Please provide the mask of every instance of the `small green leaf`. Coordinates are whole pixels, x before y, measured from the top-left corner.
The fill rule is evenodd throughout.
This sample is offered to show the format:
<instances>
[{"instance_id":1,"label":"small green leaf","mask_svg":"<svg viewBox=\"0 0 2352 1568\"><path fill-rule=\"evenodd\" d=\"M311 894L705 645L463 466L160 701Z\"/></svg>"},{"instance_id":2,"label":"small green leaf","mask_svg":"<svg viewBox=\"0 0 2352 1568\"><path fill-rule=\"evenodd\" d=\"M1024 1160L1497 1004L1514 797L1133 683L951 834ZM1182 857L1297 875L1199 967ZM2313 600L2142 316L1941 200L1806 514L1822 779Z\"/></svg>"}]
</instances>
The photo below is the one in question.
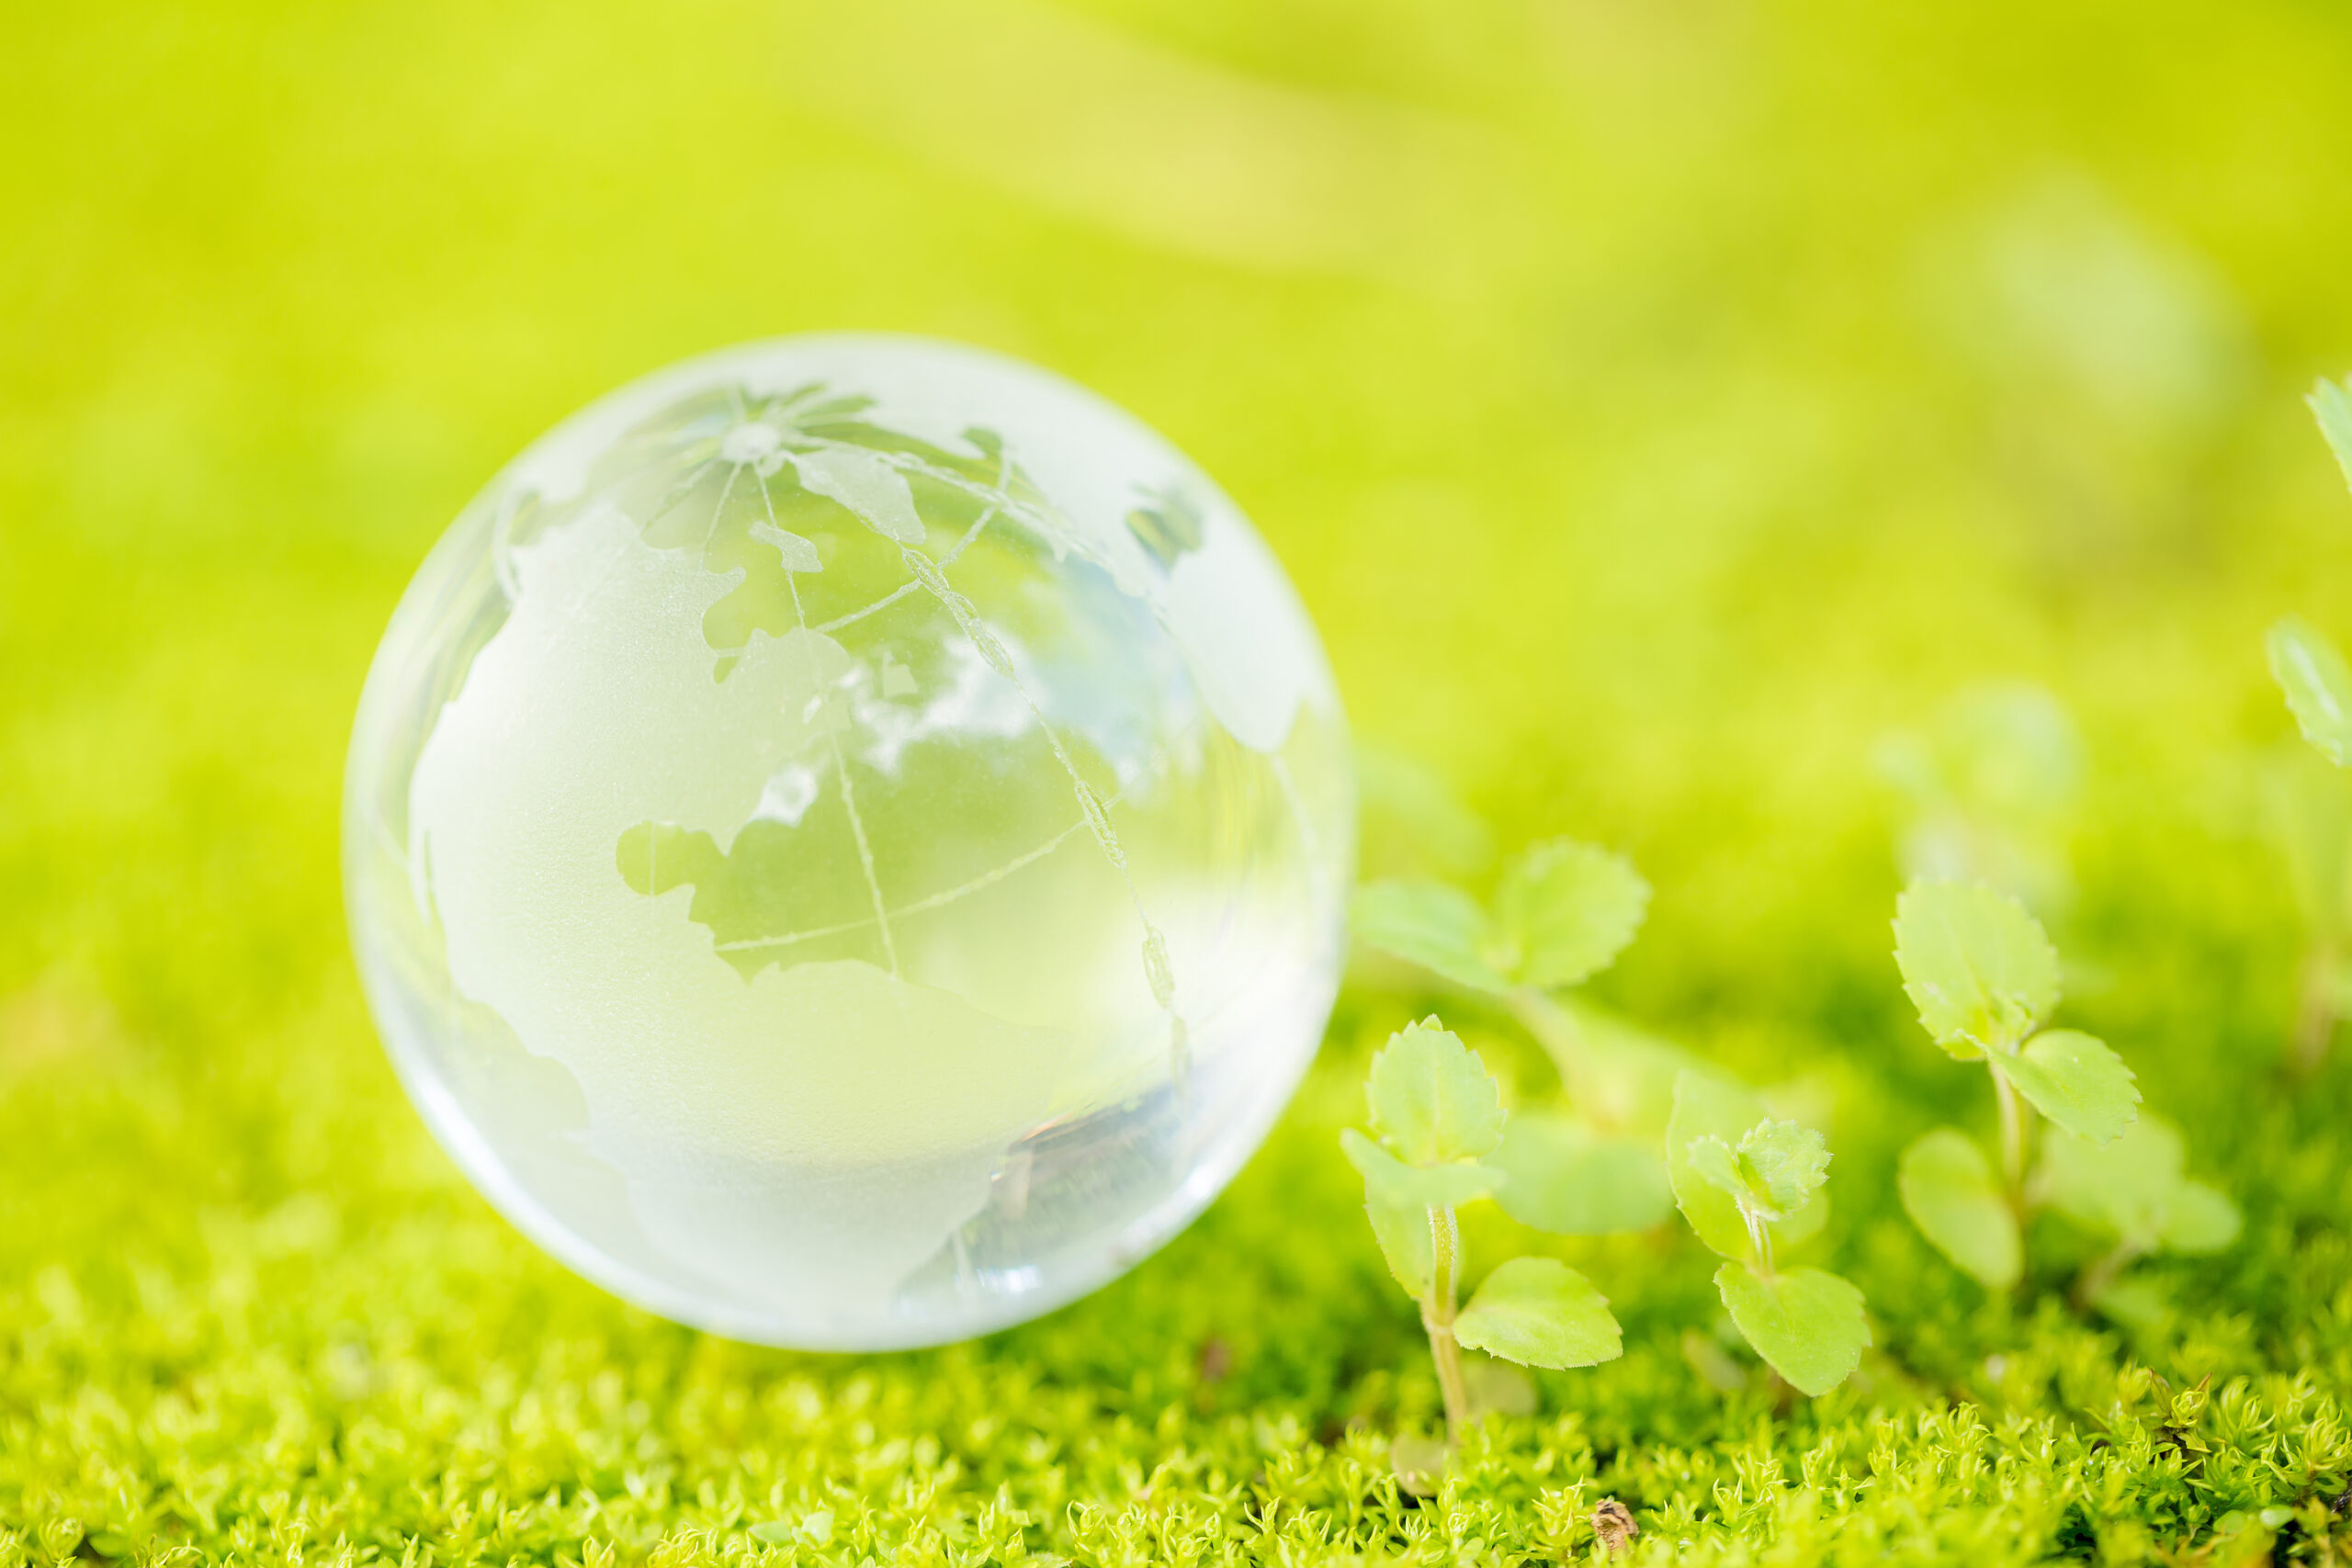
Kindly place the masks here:
<instances>
[{"instance_id":1,"label":"small green leaf","mask_svg":"<svg viewBox=\"0 0 2352 1568\"><path fill-rule=\"evenodd\" d=\"M2015 1056L1993 1055L1990 1065L2052 1123L2097 1144L2110 1141L2136 1118L2141 1097L2130 1068L2101 1041L2075 1030L2051 1030L2032 1037Z\"/></svg>"},{"instance_id":2,"label":"small green leaf","mask_svg":"<svg viewBox=\"0 0 2352 1568\"><path fill-rule=\"evenodd\" d=\"M1369 883L1357 891L1351 907L1351 921L1361 941L1474 989L1498 994L1508 993L1512 984L1487 960L1489 932L1486 915L1470 894L1438 882L1396 880Z\"/></svg>"},{"instance_id":3,"label":"small green leaf","mask_svg":"<svg viewBox=\"0 0 2352 1568\"><path fill-rule=\"evenodd\" d=\"M1822 1134L1792 1122L1766 1120L1746 1132L1736 1149L1719 1136L1709 1134L1691 1139L1686 1152L1692 1171L1710 1186L1731 1196L1736 1204L1768 1221L1791 1218L1824 1183L1831 1157Z\"/></svg>"},{"instance_id":4,"label":"small green leaf","mask_svg":"<svg viewBox=\"0 0 2352 1568\"><path fill-rule=\"evenodd\" d=\"M1710 1069L1686 1069L1676 1077L1673 1111L1666 1133L1666 1165L1676 1202L1702 1241L1724 1257L1745 1261L1752 1252L1747 1229L1734 1194L1709 1181L1692 1164L1690 1148L1696 1140L1712 1136L1732 1147L1768 1115L1762 1102L1751 1090L1726 1076ZM1818 1232L1826 1219L1826 1195L1817 1192L1792 1216L1770 1225L1776 1246L1794 1246Z\"/></svg>"},{"instance_id":5,"label":"small green leaf","mask_svg":"<svg viewBox=\"0 0 2352 1568\"><path fill-rule=\"evenodd\" d=\"M1401 1491L1415 1496L1430 1496L1438 1491L1453 1455L1450 1445L1442 1438L1401 1432L1392 1440L1389 1461Z\"/></svg>"},{"instance_id":6,"label":"small green leaf","mask_svg":"<svg viewBox=\"0 0 2352 1568\"><path fill-rule=\"evenodd\" d=\"M1733 1320L1751 1346L1790 1383L1812 1397L1826 1393L1856 1370L1861 1350L1871 1343L1861 1292L1841 1278L1813 1269L1782 1270L1768 1281L1745 1264L1724 1263L1714 1275L1719 1293Z\"/></svg>"},{"instance_id":7,"label":"small green leaf","mask_svg":"<svg viewBox=\"0 0 2352 1568\"><path fill-rule=\"evenodd\" d=\"M1504 1119L1498 1087L1479 1058L1432 1017L1393 1034L1371 1064L1366 1091L1374 1127L1408 1165L1429 1167L1477 1158L1490 1153L1501 1139Z\"/></svg>"},{"instance_id":8,"label":"small green leaf","mask_svg":"<svg viewBox=\"0 0 2352 1568\"><path fill-rule=\"evenodd\" d=\"M1463 1345L1519 1364L1557 1370L1593 1365L1622 1355L1621 1329L1603 1299L1587 1280L1555 1258L1524 1257L1506 1261L1490 1273L1454 1321L1454 1337Z\"/></svg>"},{"instance_id":9,"label":"small green leaf","mask_svg":"<svg viewBox=\"0 0 2352 1568\"><path fill-rule=\"evenodd\" d=\"M1507 1176L1496 1197L1506 1213L1521 1223L1554 1235L1597 1235L1645 1230L1664 1221L1673 1211L1673 1196L1661 1158L1647 1143L1600 1134L1578 1122L1554 1113L1521 1112L1510 1116L1502 1141L1487 1161Z\"/></svg>"},{"instance_id":10,"label":"small green leaf","mask_svg":"<svg viewBox=\"0 0 2352 1568\"><path fill-rule=\"evenodd\" d=\"M1786 1120L1758 1122L1743 1138L1737 1152L1741 1176L1766 1218L1777 1220L1790 1218L1825 1183L1831 1156L1822 1134Z\"/></svg>"},{"instance_id":11,"label":"small green leaf","mask_svg":"<svg viewBox=\"0 0 2352 1568\"><path fill-rule=\"evenodd\" d=\"M1402 1208L1451 1208L1490 1195L1506 1179L1500 1170L1482 1165L1460 1162L1429 1166L1408 1166L1352 1128L1340 1133L1343 1150L1366 1180L1367 1191L1387 1205Z\"/></svg>"},{"instance_id":12,"label":"small green leaf","mask_svg":"<svg viewBox=\"0 0 2352 1568\"><path fill-rule=\"evenodd\" d=\"M2306 742L2339 768L2352 761L2352 669L2330 639L2301 618L2290 616L2274 624L2266 636L2268 664Z\"/></svg>"},{"instance_id":13,"label":"small green leaf","mask_svg":"<svg viewBox=\"0 0 2352 1568\"><path fill-rule=\"evenodd\" d=\"M2129 1278L2109 1283L2091 1297L2090 1304L2103 1315L2126 1327L2147 1330L2158 1325L2170 1309L2169 1299L2160 1286L2152 1280Z\"/></svg>"},{"instance_id":14,"label":"small green leaf","mask_svg":"<svg viewBox=\"0 0 2352 1568\"><path fill-rule=\"evenodd\" d=\"M1534 1382L1516 1366L1486 1357L1470 1357L1464 1363L1464 1390L1473 1416L1494 1414L1513 1416L1534 1415L1540 1404Z\"/></svg>"},{"instance_id":15,"label":"small green leaf","mask_svg":"<svg viewBox=\"0 0 2352 1568\"><path fill-rule=\"evenodd\" d=\"M1493 835L1485 822L1456 796L1443 776L1417 756L1363 742L1356 751L1359 809L1365 840L1364 864L1376 869L1372 875L1390 875L1401 867L1432 867L1445 873L1470 874L1483 871L1494 858Z\"/></svg>"},{"instance_id":16,"label":"small green leaf","mask_svg":"<svg viewBox=\"0 0 2352 1568\"><path fill-rule=\"evenodd\" d=\"M1682 1213L1702 1243L1724 1257L1745 1260L1752 1250L1749 1235L1732 1190L1708 1179L1690 1156L1693 1146L1710 1136L1723 1145L1728 1157L1730 1142L1762 1114L1762 1104L1744 1087L1714 1072L1692 1069L1677 1077L1674 1107L1666 1136L1666 1158L1670 1185Z\"/></svg>"},{"instance_id":17,"label":"small green leaf","mask_svg":"<svg viewBox=\"0 0 2352 1568\"><path fill-rule=\"evenodd\" d=\"M2341 385L2320 380L2307 400L2316 418L2325 440L2337 459L2348 484L2352 484L2352 378Z\"/></svg>"},{"instance_id":18,"label":"small green leaf","mask_svg":"<svg viewBox=\"0 0 2352 1568\"><path fill-rule=\"evenodd\" d=\"M2297 744L2267 757L2259 776L2259 797L2265 829L2283 854L2299 908L2310 931L2337 945L2352 925L2352 773L2328 763L2307 746Z\"/></svg>"},{"instance_id":19,"label":"small green leaf","mask_svg":"<svg viewBox=\"0 0 2352 1568\"><path fill-rule=\"evenodd\" d=\"M1671 1113L1675 1080L1679 1072L1700 1064L1690 1053L1574 997L1554 997L1537 993L1521 998L1520 1015L1557 1067L1577 1116L1595 1126L1627 1135L1642 1135L1654 1144L1664 1133Z\"/></svg>"},{"instance_id":20,"label":"small green leaf","mask_svg":"<svg viewBox=\"0 0 2352 1568\"><path fill-rule=\"evenodd\" d=\"M1939 1128L1910 1144L1901 1157L1897 1182L1904 1207L1930 1244L1957 1266L1990 1290L2012 1288L2022 1272L2021 1244L2014 1216L1980 1147L1953 1128Z\"/></svg>"},{"instance_id":21,"label":"small green leaf","mask_svg":"<svg viewBox=\"0 0 2352 1568\"><path fill-rule=\"evenodd\" d=\"M2053 1207L2082 1224L2109 1233L2140 1250L2211 1251L2225 1247L2235 1239L2240 1222L2235 1206L2220 1191L2185 1177L2185 1144L2177 1128L2161 1117L2146 1113L2104 1147L2062 1134L2044 1139L2037 1189Z\"/></svg>"},{"instance_id":22,"label":"small green leaf","mask_svg":"<svg viewBox=\"0 0 2352 1568\"><path fill-rule=\"evenodd\" d=\"M1552 989L1577 985L1611 964L1633 939L1645 914L1651 890L1628 859L1599 847L1565 839L1532 845L1506 868L1496 893L1491 941L1496 966L1521 983Z\"/></svg>"},{"instance_id":23,"label":"small green leaf","mask_svg":"<svg viewBox=\"0 0 2352 1568\"><path fill-rule=\"evenodd\" d=\"M1366 1210L1376 1240L1393 1277L1415 1300L1424 1300L1432 1292L1435 1270L1432 1217L1426 1205L1405 1206L1385 1201L1368 1186Z\"/></svg>"},{"instance_id":24,"label":"small green leaf","mask_svg":"<svg viewBox=\"0 0 2352 1568\"><path fill-rule=\"evenodd\" d=\"M1685 1152L1690 1169L1711 1187L1740 1202L1748 1197L1747 1187L1741 1178L1736 1152L1721 1137L1710 1134L1691 1139Z\"/></svg>"},{"instance_id":25,"label":"small green leaf","mask_svg":"<svg viewBox=\"0 0 2352 1568\"><path fill-rule=\"evenodd\" d=\"M1983 884L1928 881L1915 884L1900 897L1895 922L1895 956L1906 990L1929 1034L1956 1058L1972 1059L1989 1050L2008 1051L2032 1032L2055 1007L2061 991L2058 958L2041 928L2020 902Z\"/></svg>"},{"instance_id":26,"label":"small green leaf","mask_svg":"<svg viewBox=\"0 0 2352 1568\"><path fill-rule=\"evenodd\" d=\"M1695 1328L1685 1328L1679 1337L1679 1347L1685 1361L1705 1384L1720 1393L1738 1393L1747 1387L1749 1376L1747 1369L1713 1338Z\"/></svg>"},{"instance_id":27,"label":"small green leaf","mask_svg":"<svg viewBox=\"0 0 2352 1568\"><path fill-rule=\"evenodd\" d=\"M2177 1254L2207 1254L2224 1250L2236 1241L2243 1227L2242 1215L2233 1201L2217 1189L2201 1182L2184 1179L2176 1190L2170 1210L2159 1230L2158 1242L2161 1250Z\"/></svg>"}]
</instances>

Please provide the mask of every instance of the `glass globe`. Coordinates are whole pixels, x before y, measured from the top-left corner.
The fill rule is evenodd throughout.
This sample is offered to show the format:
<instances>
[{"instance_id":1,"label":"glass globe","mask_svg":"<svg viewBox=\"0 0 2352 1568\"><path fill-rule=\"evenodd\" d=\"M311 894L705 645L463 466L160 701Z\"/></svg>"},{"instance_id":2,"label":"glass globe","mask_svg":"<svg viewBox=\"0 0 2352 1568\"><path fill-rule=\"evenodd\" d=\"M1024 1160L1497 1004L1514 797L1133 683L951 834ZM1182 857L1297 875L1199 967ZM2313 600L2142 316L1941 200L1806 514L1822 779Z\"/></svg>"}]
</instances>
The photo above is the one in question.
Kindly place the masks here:
<instances>
[{"instance_id":1,"label":"glass globe","mask_svg":"<svg viewBox=\"0 0 2352 1568\"><path fill-rule=\"evenodd\" d=\"M1036 367L965 348L911 339L823 335L746 345L662 370L591 405L527 448L459 517L407 590L369 673L349 758L344 848L352 935L373 1011L402 1081L437 1136L502 1212L574 1269L650 1309L736 1337L813 1348L871 1349L949 1341L1026 1319L1097 1287L1163 1243L1211 1199L1263 1137L1312 1055L1337 987L1354 814L1345 722L1317 634L1276 561L1233 503L1167 442L1107 402Z\"/></svg>"}]
</instances>

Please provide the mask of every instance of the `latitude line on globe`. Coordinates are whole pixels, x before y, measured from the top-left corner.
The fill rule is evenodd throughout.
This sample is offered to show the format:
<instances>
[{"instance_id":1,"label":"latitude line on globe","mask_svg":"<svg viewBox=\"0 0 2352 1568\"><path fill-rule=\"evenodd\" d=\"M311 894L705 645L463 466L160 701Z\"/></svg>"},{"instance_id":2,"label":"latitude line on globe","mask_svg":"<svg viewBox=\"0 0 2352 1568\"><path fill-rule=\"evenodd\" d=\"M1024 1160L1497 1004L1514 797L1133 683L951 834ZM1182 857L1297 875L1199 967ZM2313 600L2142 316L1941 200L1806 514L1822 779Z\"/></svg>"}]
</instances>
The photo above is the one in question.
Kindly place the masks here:
<instances>
[{"instance_id":1,"label":"latitude line on globe","mask_svg":"<svg viewBox=\"0 0 2352 1568\"><path fill-rule=\"evenodd\" d=\"M811 628L820 634L829 634L877 613L919 589L922 583L910 580L883 597ZM1001 509L1001 502L991 502L959 540L940 560L942 567L951 564L961 556Z\"/></svg>"},{"instance_id":2,"label":"latitude line on globe","mask_svg":"<svg viewBox=\"0 0 2352 1568\"><path fill-rule=\"evenodd\" d=\"M941 908L983 890L1056 852L1087 825L1083 817L1040 844L961 885L924 897L890 912L899 919ZM729 952L783 946L862 930L875 923L870 918L772 937L714 942L714 951ZM1107 799L1106 805L1123 800L1125 793L1124 789Z\"/></svg>"}]
</instances>

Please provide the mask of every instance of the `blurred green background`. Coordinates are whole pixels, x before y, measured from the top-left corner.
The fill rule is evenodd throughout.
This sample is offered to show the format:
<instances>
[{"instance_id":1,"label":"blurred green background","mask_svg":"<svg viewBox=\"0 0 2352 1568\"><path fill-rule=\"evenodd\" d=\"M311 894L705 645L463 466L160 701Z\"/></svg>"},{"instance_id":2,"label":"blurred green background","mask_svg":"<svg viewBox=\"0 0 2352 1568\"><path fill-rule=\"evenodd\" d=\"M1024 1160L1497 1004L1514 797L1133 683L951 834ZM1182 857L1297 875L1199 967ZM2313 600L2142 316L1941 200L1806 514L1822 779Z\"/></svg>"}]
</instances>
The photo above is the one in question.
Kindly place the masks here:
<instances>
[{"instance_id":1,"label":"blurred green background","mask_svg":"<svg viewBox=\"0 0 2352 1568\"><path fill-rule=\"evenodd\" d=\"M369 653L410 571L477 485L561 414L644 369L731 341L815 328L910 330L978 342L1052 367L1125 404L1194 455L1254 515L1320 622L1360 736L1429 761L1512 841L1567 830L1628 850L1657 888L1652 921L1607 998L1762 1078L1834 1077L1849 1254L1915 1267L1882 1190L1899 1138L1944 1114L1984 1112L1905 1017L1886 952L1900 816L1873 750L1975 680L2037 681L2073 709L2089 760L2065 932L2080 1001L2215 1161L2304 1160L2236 1183L2265 1258L2311 1257L2335 1147L2245 1111L2287 1029L2297 936L2285 878L2254 833L2249 757L2290 733L2260 660L2261 627L2284 610L2352 626L2352 503L2297 398L2352 361L2352 13L2324 0L1904 7L1832 0L865 1L844 5L417 4L51 6L14 16L0 60L0 1528L80 1518L104 1557L163 1521L199 1541L336 1506L310 1452L343 1455L363 1394L394 1472L561 1492L589 1459L524 1460L515 1401L627 1382L609 1414L624 1450L694 1388L818 1389L1095 1382L1187 1411L1201 1334L1235 1345L1248 1397L1300 1421L1428 1407L1408 1306L1386 1299L1329 1130L1356 1114L1353 1053L1421 998L1360 990L1290 1129L1197 1234L1099 1303L974 1350L863 1364L752 1354L645 1321L541 1260L463 1189L403 1103L364 1017L342 939L334 830L343 744ZM2254 1270L2213 1307L2246 1325L2217 1367L2310 1371L2287 1287ZM400 1522L307 1527L379 1545L450 1517L410 1502ZM644 1547L683 1518L685 1480L615 1538ZM1654 1384L1685 1382L1662 1305ZM1601 1264L1640 1338L1642 1283ZM1233 1269L1223 1303L1201 1300L1206 1256ZM1718 1418L1680 1392L1686 1443Z\"/></svg>"}]
</instances>

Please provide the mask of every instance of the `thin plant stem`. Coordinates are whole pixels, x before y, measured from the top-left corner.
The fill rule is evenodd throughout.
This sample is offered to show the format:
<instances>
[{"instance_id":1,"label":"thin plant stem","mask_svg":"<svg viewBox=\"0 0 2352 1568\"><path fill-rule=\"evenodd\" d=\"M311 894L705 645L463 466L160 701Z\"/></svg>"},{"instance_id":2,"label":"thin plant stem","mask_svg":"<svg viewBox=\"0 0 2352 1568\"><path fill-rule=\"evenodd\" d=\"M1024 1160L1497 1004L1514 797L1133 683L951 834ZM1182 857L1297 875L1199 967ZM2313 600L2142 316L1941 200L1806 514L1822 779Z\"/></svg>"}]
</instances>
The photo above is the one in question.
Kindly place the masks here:
<instances>
[{"instance_id":1,"label":"thin plant stem","mask_svg":"<svg viewBox=\"0 0 2352 1568\"><path fill-rule=\"evenodd\" d=\"M2139 1256L2142 1248L2127 1238L2086 1267L2078 1277L2070 1295L2073 1305L2077 1311L2088 1307L2112 1284L2120 1272Z\"/></svg>"},{"instance_id":2,"label":"thin plant stem","mask_svg":"<svg viewBox=\"0 0 2352 1568\"><path fill-rule=\"evenodd\" d=\"M2339 1019L2334 977L2338 961L2337 944L2332 936L2324 935L2314 938L2301 964L2299 983L2299 998L2290 1043L2290 1066L2297 1077L2310 1077L2324 1062Z\"/></svg>"},{"instance_id":3,"label":"thin plant stem","mask_svg":"<svg viewBox=\"0 0 2352 1568\"><path fill-rule=\"evenodd\" d=\"M1470 1414L1459 1344L1453 1333L1460 1269L1460 1245L1457 1223L1452 1207L1430 1207L1429 1213L1432 1239L1431 1292L1422 1303L1422 1319L1429 1337L1444 1404L1449 1445L1456 1443Z\"/></svg>"},{"instance_id":4,"label":"thin plant stem","mask_svg":"<svg viewBox=\"0 0 2352 1568\"><path fill-rule=\"evenodd\" d=\"M1591 1092L1592 1066L1584 1032L1572 1012L1538 987L1521 987L1512 991L1508 998L1512 1015L1552 1060L1572 1099L1589 1116L1606 1112L1602 1098Z\"/></svg>"},{"instance_id":5,"label":"thin plant stem","mask_svg":"<svg viewBox=\"0 0 2352 1568\"><path fill-rule=\"evenodd\" d=\"M2015 1089L1999 1071L1987 1064L2000 1110L2004 1179L2009 1208L2021 1229L2026 1220L2026 1199L2027 1131L2025 1109Z\"/></svg>"},{"instance_id":6,"label":"thin plant stem","mask_svg":"<svg viewBox=\"0 0 2352 1568\"><path fill-rule=\"evenodd\" d=\"M1758 1276L1769 1282L1776 1278L1770 1224L1745 1201L1738 1202L1738 1209L1748 1233L1754 1256L1754 1265Z\"/></svg>"}]
</instances>

